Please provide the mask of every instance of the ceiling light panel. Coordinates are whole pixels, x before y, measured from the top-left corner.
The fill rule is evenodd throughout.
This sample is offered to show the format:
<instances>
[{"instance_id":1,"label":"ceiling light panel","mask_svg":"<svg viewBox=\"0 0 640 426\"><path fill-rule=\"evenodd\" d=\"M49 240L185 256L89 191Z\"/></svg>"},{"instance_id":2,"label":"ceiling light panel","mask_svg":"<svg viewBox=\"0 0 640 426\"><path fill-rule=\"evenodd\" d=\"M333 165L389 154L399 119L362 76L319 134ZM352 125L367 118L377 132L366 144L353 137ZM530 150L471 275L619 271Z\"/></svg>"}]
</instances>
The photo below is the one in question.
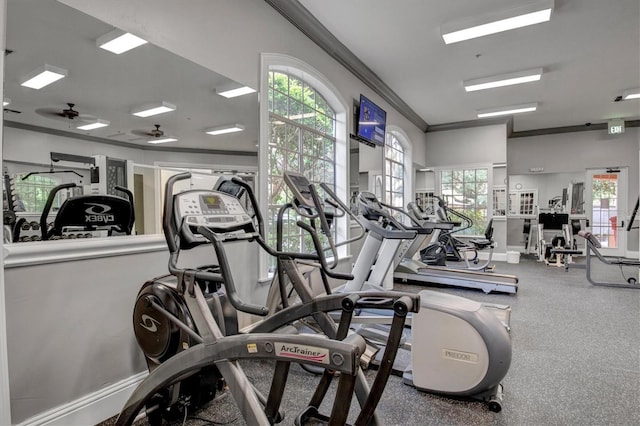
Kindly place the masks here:
<instances>
[{"instance_id":1,"label":"ceiling light panel","mask_svg":"<svg viewBox=\"0 0 640 426\"><path fill-rule=\"evenodd\" d=\"M135 48L147 43L147 41L130 33L125 32L121 30L116 29L97 39L96 43L98 47L116 54L121 54Z\"/></svg>"},{"instance_id":2,"label":"ceiling light panel","mask_svg":"<svg viewBox=\"0 0 640 426\"><path fill-rule=\"evenodd\" d=\"M218 135L236 132L243 131L245 128L245 126L238 124L219 126L205 130L205 133L212 135Z\"/></svg>"},{"instance_id":3,"label":"ceiling light panel","mask_svg":"<svg viewBox=\"0 0 640 426\"><path fill-rule=\"evenodd\" d=\"M543 68L538 68L495 76L471 80L464 81L463 85L466 91L469 92L513 85L526 83L540 80L543 73Z\"/></svg>"},{"instance_id":4,"label":"ceiling light panel","mask_svg":"<svg viewBox=\"0 0 640 426\"><path fill-rule=\"evenodd\" d=\"M515 8L483 15L462 21L454 22L442 25L441 30L442 36L445 44L450 44L484 36L501 32L549 21L554 7L554 0L545 0Z\"/></svg>"},{"instance_id":5,"label":"ceiling light panel","mask_svg":"<svg viewBox=\"0 0 640 426\"><path fill-rule=\"evenodd\" d=\"M256 92L256 90L250 87L246 86L240 86L242 87L222 88L216 88L215 90L218 95L228 98L236 97Z\"/></svg>"},{"instance_id":6,"label":"ceiling light panel","mask_svg":"<svg viewBox=\"0 0 640 426\"><path fill-rule=\"evenodd\" d=\"M64 69L47 64L45 64L32 72L27 76L21 84L22 86L34 89L40 89L46 86L67 76L68 75L68 71Z\"/></svg>"},{"instance_id":7,"label":"ceiling light panel","mask_svg":"<svg viewBox=\"0 0 640 426\"><path fill-rule=\"evenodd\" d=\"M169 137L163 137L165 138L160 138L148 140L147 142L151 144L160 144L164 143L175 142L179 140L177 138Z\"/></svg>"},{"instance_id":8,"label":"ceiling light panel","mask_svg":"<svg viewBox=\"0 0 640 426\"><path fill-rule=\"evenodd\" d=\"M494 108L478 110L476 112L478 118L484 118L493 117L516 114L530 112L537 110L538 103L529 103L525 104L509 106Z\"/></svg>"},{"instance_id":9,"label":"ceiling light panel","mask_svg":"<svg viewBox=\"0 0 640 426\"><path fill-rule=\"evenodd\" d=\"M98 119L89 123L79 126L77 126L77 129L87 131L109 126L110 122L106 120Z\"/></svg>"},{"instance_id":10,"label":"ceiling light panel","mask_svg":"<svg viewBox=\"0 0 640 426\"><path fill-rule=\"evenodd\" d=\"M150 104L134 109L131 113L136 116L144 118L164 113L170 112L176 110L176 106L170 103L164 101L156 104Z\"/></svg>"},{"instance_id":11,"label":"ceiling light panel","mask_svg":"<svg viewBox=\"0 0 640 426\"><path fill-rule=\"evenodd\" d=\"M622 99L625 100L640 99L640 88L635 88L637 89L631 89L624 92L623 91Z\"/></svg>"}]
</instances>

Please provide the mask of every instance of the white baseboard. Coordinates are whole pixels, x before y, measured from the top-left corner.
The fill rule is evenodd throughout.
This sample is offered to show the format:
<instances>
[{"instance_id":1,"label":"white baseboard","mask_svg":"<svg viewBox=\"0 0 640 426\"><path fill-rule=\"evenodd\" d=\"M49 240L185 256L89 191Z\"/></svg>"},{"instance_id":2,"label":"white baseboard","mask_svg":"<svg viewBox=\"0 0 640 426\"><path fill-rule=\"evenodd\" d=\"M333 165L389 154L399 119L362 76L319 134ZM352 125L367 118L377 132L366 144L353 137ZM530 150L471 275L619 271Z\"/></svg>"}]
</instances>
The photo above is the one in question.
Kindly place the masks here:
<instances>
[{"instance_id":1,"label":"white baseboard","mask_svg":"<svg viewBox=\"0 0 640 426\"><path fill-rule=\"evenodd\" d=\"M145 371L94 392L76 400L34 416L19 424L19 426L35 426L54 425L67 426L97 424L119 413L133 391L142 380L149 374Z\"/></svg>"},{"instance_id":2,"label":"white baseboard","mask_svg":"<svg viewBox=\"0 0 640 426\"><path fill-rule=\"evenodd\" d=\"M640 252L636 251L627 251L626 253L626 257L632 259L639 259L640 257Z\"/></svg>"},{"instance_id":3,"label":"white baseboard","mask_svg":"<svg viewBox=\"0 0 640 426\"><path fill-rule=\"evenodd\" d=\"M507 257L506 253L498 253L494 252L492 256L492 261L501 261L506 262L507 258ZM486 252L480 251L478 253L478 258L481 260L487 260L490 253Z\"/></svg>"},{"instance_id":4,"label":"white baseboard","mask_svg":"<svg viewBox=\"0 0 640 426\"><path fill-rule=\"evenodd\" d=\"M507 261L507 254L505 253L494 253L492 259L496 261L500 261L505 262Z\"/></svg>"}]
</instances>

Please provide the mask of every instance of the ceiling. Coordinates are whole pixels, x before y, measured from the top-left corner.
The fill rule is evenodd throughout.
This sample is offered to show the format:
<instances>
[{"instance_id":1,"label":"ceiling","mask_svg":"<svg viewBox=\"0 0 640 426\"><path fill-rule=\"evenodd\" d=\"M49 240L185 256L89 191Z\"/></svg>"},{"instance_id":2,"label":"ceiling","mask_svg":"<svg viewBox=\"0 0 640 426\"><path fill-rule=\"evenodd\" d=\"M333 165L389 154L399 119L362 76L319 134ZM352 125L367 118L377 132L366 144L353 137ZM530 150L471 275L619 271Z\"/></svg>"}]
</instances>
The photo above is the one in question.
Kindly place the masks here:
<instances>
[{"instance_id":1,"label":"ceiling","mask_svg":"<svg viewBox=\"0 0 640 426\"><path fill-rule=\"evenodd\" d=\"M269 1L305 9L317 27L330 32L383 82L386 90L408 105L414 117L436 130L437 126L476 120L475 109L538 102L538 111L513 117L513 130L521 131L599 123L611 118L640 119L640 101L612 102L625 90L640 86L640 2L636 0L556 0L551 22L446 46L439 35L441 24L527 2L522 0L404 0L400 3L386 0ZM233 81L160 48L148 44L121 55L115 55L97 48L94 41L114 28L54 0L7 0L7 48L14 51L5 58L5 96L12 100L3 118L7 121L83 134L146 148L179 150L183 148L256 154L259 121L257 93L228 100L214 94L214 87ZM462 81L543 66L545 72L540 82L469 93L462 88ZM68 77L42 90L24 89L19 84L25 75L45 63L68 69ZM75 129L77 124L65 118L37 114L43 110L64 110L70 101L81 114L111 121L110 126L88 132ZM166 101L177 105L177 111L149 118L138 118L129 113L137 106L156 101ZM152 146L133 131L151 130L159 123L165 133L179 138L178 142ZM211 137L203 132L208 127L239 122L247 127L244 132ZM303 32L305 23L297 22Z\"/></svg>"},{"instance_id":2,"label":"ceiling","mask_svg":"<svg viewBox=\"0 0 640 426\"><path fill-rule=\"evenodd\" d=\"M475 110L535 102L539 102L538 111L514 116L513 131L521 131L606 122L610 118L640 119L640 101L612 102L626 90L640 87L640 2L636 0L555 0L555 7L549 22L445 46L440 34L440 27L444 24L529 3L531 0L403 0L399 2L384 0L349 1L339 0L299 0L300 4L372 71L419 116L430 126L476 120ZM545 68L541 81L509 87L465 93L462 81L539 67Z\"/></svg>"},{"instance_id":3,"label":"ceiling","mask_svg":"<svg viewBox=\"0 0 640 426\"><path fill-rule=\"evenodd\" d=\"M153 45L147 44L120 55L97 48L95 39L111 31L113 27L54 0L7 0L7 49L14 51L5 57L4 97L11 99L11 104L5 107L4 120L29 125L103 138L144 148L179 150L183 148L240 153L257 151L258 127L258 102L256 93L230 99L215 94L214 89L235 82L223 76ZM31 89L20 86L25 76L45 63L68 70L68 76L40 90ZM66 110L69 102L74 104L81 118L96 117L110 122L110 126L92 131L77 130L79 118L72 120L41 112ZM176 111L146 118L139 118L130 114L135 107L159 101L166 101L177 106ZM168 135L177 137L179 141L156 145L147 144L147 138L136 133L153 130L156 123ZM211 136L204 133L204 129L234 123L245 125L245 131L226 135Z\"/></svg>"}]
</instances>

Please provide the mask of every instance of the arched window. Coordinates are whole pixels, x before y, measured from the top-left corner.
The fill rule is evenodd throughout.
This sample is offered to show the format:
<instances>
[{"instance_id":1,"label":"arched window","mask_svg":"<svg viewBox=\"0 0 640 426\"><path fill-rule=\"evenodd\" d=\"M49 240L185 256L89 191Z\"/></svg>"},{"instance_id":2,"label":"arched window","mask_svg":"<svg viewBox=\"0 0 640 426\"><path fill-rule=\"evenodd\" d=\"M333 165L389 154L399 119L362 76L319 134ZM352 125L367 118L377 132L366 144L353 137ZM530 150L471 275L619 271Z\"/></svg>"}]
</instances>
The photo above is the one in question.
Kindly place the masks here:
<instances>
[{"instance_id":1,"label":"arched window","mask_svg":"<svg viewBox=\"0 0 640 426\"><path fill-rule=\"evenodd\" d=\"M385 140L384 161L384 173L385 179L384 202L392 206L404 209L413 196L413 176L412 147L408 137L402 129L396 126L390 125L387 129ZM406 217L398 213L396 217L401 220L406 220Z\"/></svg>"},{"instance_id":2,"label":"arched window","mask_svg":"<svg viewBox=\"0 0 640 426\"><path fill-rule=\"evenodd\" d=\"M268 100L261 109L261 138L263 142L260 147L260 173L267 178L261 181L261 207L268 213L267 236L270 244L275 244L275 222L279 208L291 200L291 195L284 184L282 175L288 170L302 173L314 184L325 183L344 200L346 196L347 167L347 107L338 97L335 90L320 74L302 62L286 56L265 54L263 58L263 69L266 75L263 80L262 99ZM283 234L283 248L287 250L308 252L314 250L311 238L296 225L295 213L291 211L284 219ZM338 220L334 227L335 237L338 241L346 236L347 224ZM260 262L273 271L273 262L269 264Z\"/></svg>"},{"instance_id":3,"label":"arched window","mask_svg":"<svg viewBox=\"0 0 640 426\"><path fill-rule=\"evenodd\" d=\"M404 208L405 202L405 189L404 185L405 175L405 155L404 148L394 133L390 132L386 135L385 148L385 202L390 205L395 207Z\"/></svg>"},{"instance_id":4,"label":"arched window","mask_svg":"<svg viewBox=\"0 0 640 426\"><path fill-rule=\"evenodd\" d=\"M283 72L269 71L269 140L268 179L269 217L276 217L280 207L291 200L291 193L286 189L283 179L283 173L288 170L302 173L314 184L325 183L335 191L335 113L322 96L313 87L303 80ZM288 217L283 230L283 246L287 250L312 252L313 246L310 237L301 231L296 224L295 218ZM275 245L275 233L270 232L270 244Z\"/></svg>"}]
</instances>

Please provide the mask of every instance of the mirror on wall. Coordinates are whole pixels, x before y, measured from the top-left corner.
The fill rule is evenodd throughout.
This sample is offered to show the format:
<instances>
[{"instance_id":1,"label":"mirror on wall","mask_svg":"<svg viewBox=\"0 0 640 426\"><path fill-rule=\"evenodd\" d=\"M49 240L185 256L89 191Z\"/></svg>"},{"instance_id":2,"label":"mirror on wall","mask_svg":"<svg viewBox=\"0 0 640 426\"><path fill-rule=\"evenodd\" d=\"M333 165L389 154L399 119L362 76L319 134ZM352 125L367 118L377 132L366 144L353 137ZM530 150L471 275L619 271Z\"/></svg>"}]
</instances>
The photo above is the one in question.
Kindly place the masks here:
<instances>
[{"instance_id":1,"label":"mirror on wall","mask_svg":"<svg viewBox=\"0 0 640 426\"><path fill-rule=\"evenodd\" d=\"M118 29L53 0L8 0L4 90L3 178L5 223L25 218L21 226L26 231L35 231L51 190L59 184L76 184L73 188L63 189L54 199L50 214L55 217L57 208L68 198L83 194L124 196L114 187L120 185L131 191L141 218L150 214L141 201L149 198L143 191L160 192L156 174L140 173L143 167L169 163L203 169L225 165L225 171L255 169L257 165L258 105L256 92L232 98L221 97L216 91L242 86L231 79L149 43L117 55L98 47L97 41ZM41 88L25 87L24 82L41 70L57 73L64 77ZM150 106L164 106L169 111L153 116L133 115ZM133 228L139 233L149 233L149 227L140 226ZM236 126L239 131L224 133L224 127ZM14 240L7 237L5 228L5 242Z\"/></svg>"},{"instance_id":2,"label":"mirror on wall","mask_svg":"<svg viewBox=\"0 0 640 426\"><path fill-rule=\"evenodd\" d=\"M530 252L535 249L534 245L537 236L531 234L535 228L541 214L555 214L568 215L569 219L582 221L586 218L584 198L585 172L568 172L566 173L535 173L520 175L510 175L509 179L507 216L508 220L508 239L507 243L510 248L519 250L523 252Z\"/></svg>"}]
</instances>

